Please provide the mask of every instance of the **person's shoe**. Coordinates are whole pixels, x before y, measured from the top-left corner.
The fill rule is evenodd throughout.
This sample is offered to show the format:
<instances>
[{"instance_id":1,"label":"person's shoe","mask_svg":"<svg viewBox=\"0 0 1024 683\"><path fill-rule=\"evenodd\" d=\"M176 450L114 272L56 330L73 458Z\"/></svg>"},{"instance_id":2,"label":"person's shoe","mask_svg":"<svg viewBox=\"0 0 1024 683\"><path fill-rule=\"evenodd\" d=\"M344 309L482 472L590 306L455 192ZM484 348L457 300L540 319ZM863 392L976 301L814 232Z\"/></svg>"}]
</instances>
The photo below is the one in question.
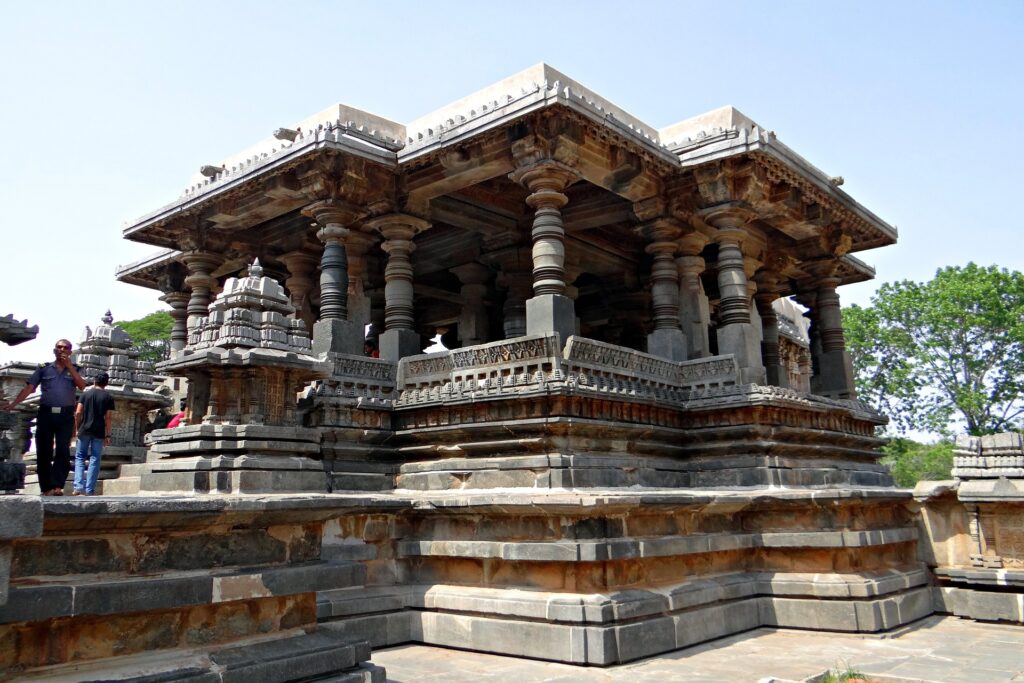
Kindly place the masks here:
<instances>
[{"instance_id":1,"label":"person's shoe","mask_svg":"<svg viewBox=\"0 0 1024 683\"><path fill-rule=\"evenodd\" d=\"M62 488L55 488L51 491L51 495L56 496L63 496L64 492Z\"/></svg>"},{"instance_id":2,"label":"person's shoe","mask_svg":"<svg viewBox=\"0 0 1024 683\"><path fill-rule=\"evenodd\" d=\"M80 490L73 490L71 495L73 496L77 496L88 495L87 493Z\"/></svg>"}]
</instances>

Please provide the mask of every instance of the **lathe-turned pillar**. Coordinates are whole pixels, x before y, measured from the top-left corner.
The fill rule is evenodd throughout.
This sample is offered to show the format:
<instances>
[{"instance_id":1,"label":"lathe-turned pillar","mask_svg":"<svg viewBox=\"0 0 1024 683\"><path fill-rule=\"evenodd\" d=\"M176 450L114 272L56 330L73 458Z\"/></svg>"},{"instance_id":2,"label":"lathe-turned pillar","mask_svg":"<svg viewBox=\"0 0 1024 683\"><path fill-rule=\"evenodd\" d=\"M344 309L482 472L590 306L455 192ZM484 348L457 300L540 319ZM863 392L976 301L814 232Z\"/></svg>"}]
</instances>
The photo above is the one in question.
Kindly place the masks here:
<instances>
[{"instance_id":1,"label":"lathe-turned pillar","mask_svg":"<svg viewBox=\"0 0 1024 683\"><path fill-rule=\"evenodd\" d=\"M170 336L170 357L177 357L188 342L188 330L187 321L188 313L187 308L190 297L189 293L178 291L169 291L159 298L171 308L169 312L173 321Z\"/></svg>"},{"instance_id":2,"label":"lathe-turned pillar","mask_svg":"<svg viewBox=\"0 0 1024 683\"><path fill-rule=\"evenodd\" d=\"M747 218L742 210L728 208L709 212L705 220L718 229L714 239L718 246L718 282L720 297L718 316L719 325L716 331L719 354L733 354L740 369L740 382L745 383L764 383L764 368L761 360L760 331L755 329L751 323L751 301L742 248L742 244L748 235L744 228Z\"/></svg>"},{"instance_id":3,"label":"lathe-turned pillar","mask_svg":"<svg viewBox=\"0 0 1024 683\"><path fill-rule=\"evenodd\" d=\"M653 256L651 269L651 301L654 330L647 336L647 353L671 360L685 360L687 356L686 343L680 320L679 275L674 259L681 229L675 220L667 218L657 218L639 229L649 242L644 250Z\"/></svg>"},{"instance_id":4,"label":"lathe-turned pillar","mask_svg":"<svg viewBox=\"0 0 1024 683\"><path fill-rule=\"evenodd\" d=\"M779 330L778 317L773 304L779 297L778 280L776 276L769 272L762 272L759 278L758 287L754 296L762 327L761 355L765 371L766 383L774 386L789 387L789 379L786 370L783 366L780 351Z\"/></svg>"},{"instance_id":5,"label":"lathe-turned pillar","mask_svg":"<svg viewBox=\"0 0 1024 683\"><path fill-rule=\"evenodd\" d=\"M364 331L362 326L350 320L348 314L348 260L345 242L351 231L345 226L352 223L360 213L357 208L339 200L322 200L304 208L301 213L315 219L320 228L316 237L325 245L320 262L320 314L313 327L312 352L316 354L330 352L357 355L363 352Z\"/></svg>"},{"instance_id":6,"label":"lathe-turned pillar","mask_svg":"<svg viewBox=\"0 0 1024 683\"><path fill-rule=\"evenodd\" d=\"M488 314L486 307L486 302L488 291L487 283L493 272L483 264L472 262L451 268L451 272L457 276L461 283L462 306L458 322L458 335L462 347L477 345L490 341Z\"/></svg>"},{"instance_id":7,"label":"lathe-turned pillar","mask_svg":"<svg viewBox=\"0 0 1024 683\"><path fill-rule=\"evenodd\" d=\"M208 317L210 304L216 284L216 279L210 275L222 261L221 257L217 254L196 250L184 252L180 258L185 265L188 273L184 281L191 291L186 310L187 316L187 333L192 334L198 319Z\"/></svg>"},{"instance_id":8,"label":"lathe-turned pillar","mask_svg":"<svg viewBox=\"0 0 1024 683\"><path fill-rule=\"evenodd\" d=\"M812 391L817 394L834 398L856 398L856 393L851 360L846 350L839 296L836 289L842 281L834 276L818 280L815 303L817 311L818 334L820 339L820 354L817 360L817 374L812 385Z\"/></svg>"},{"instance_id":9,"label":"lathe-turned pillar","mask_svg":"<svg viewBox=\"0 0 1024 683\"><path fill-rule=\"evenodd\" d=\"M574 301L566 295L564 227L560 209L569 201L563 191L580 176L577 171L557 161L545 159L519 168L509 176L532 192L525 201L536 211L532 229L533 296L526 301L527 335L558 334L562 345L576 331Z\"/></svg>"},{"instance_id":10,"label":"lathe-turned pillar","mask_svg":"<svg viewBox=\"0 0 1024 683\"><path fill-rule=\"evenodd\" d=\"M378 217L367 222L367 227L377 231L385 238L381 248L389 255L385 271L385 331L379 336L379 352L382 359L397 361L403 357L421 353L422 341L419 333L414 330L414 307L413 270L411 255L415 248L413 237L430 226L428 222L411 215L396 213Z\"/></svg>"},{"instance_id":11,"label":"lathe-turned pillar","mask_svg":"<svg viewBox=\"0 0 1024 683\"><path fill-rule=\"evenodd\" d=\"M310 303L310 296L314 285L313 274L319 263L319 259L313 254L302 251L292 251L281 256L280 259L288 269L288 276L284 283L288 291L290 300L295 310L294 317L305 321L308 330L311 334L316 319Z\"/></svg>"},{"instance_id":12,"label":"lathe-turned pillar","mask_svg":"<svg viewBox=\"0 0 1024 683\"><path fill-rule=\"evenodd\" d=\"M679 278L679 312L681 325L687 344L686 358L691 359L702 358L711 356L709 339L710 311L708 301L701 278L706 266L705 261L700 255L709 238L699 233L693 232L682 237L679 242L679 251L683 254L675 260Z\"/></svg>"}]
</instances>

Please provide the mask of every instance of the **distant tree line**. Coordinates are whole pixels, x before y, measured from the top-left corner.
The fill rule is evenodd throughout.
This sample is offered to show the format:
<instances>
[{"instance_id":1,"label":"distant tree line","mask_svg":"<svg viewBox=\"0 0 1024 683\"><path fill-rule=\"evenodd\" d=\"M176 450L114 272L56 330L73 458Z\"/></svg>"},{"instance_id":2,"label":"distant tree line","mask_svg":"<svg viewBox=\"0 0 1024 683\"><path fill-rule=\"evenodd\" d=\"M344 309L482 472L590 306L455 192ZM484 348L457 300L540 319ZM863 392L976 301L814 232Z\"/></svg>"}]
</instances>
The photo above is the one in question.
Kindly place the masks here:
<instances>
[{"instance_id":1,"label":"distant tree line","mask_svg":"<svg viewBox=\"0 0 1024 683\"><path fill-rule=\"evenodd\" d=\"M942 267L929 282L902 281L883 284L866 307L854 305L843 309L847 346L853 361L859 397L892 419L890 432L897 435L885 449L886 459L900 485L910 485L920 479L948 478L952 460L952 438L957 432L978 435L1021 429L1024 412L1024 274L995 266L983 267L970 263L962 267ZM904 436L908 430L936 433L942 438L937 444L919 444Z\"/></svg>"}]
</instances>

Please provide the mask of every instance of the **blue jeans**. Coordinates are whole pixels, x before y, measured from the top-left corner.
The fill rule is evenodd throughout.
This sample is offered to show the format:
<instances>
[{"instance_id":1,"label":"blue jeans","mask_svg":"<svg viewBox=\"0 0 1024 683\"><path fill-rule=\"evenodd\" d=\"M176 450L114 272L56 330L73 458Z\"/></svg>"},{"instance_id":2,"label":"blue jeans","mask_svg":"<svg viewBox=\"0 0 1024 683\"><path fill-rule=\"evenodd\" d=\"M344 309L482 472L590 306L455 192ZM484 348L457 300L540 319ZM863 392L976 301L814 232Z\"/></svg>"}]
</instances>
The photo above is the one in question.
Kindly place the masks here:
<instances>
[{"instance_id":1,"label":"blue jeans","mask_svg":"<svg viewBox=\"0 0 1024 683\"><path fill-rule=\"evenodd\" d=\"M78 437L75 459L75 465L73 485L74 491L83 492L90 495L94 493L99 474L104 438L86 435Z\"/></svg>"}]
</instances>

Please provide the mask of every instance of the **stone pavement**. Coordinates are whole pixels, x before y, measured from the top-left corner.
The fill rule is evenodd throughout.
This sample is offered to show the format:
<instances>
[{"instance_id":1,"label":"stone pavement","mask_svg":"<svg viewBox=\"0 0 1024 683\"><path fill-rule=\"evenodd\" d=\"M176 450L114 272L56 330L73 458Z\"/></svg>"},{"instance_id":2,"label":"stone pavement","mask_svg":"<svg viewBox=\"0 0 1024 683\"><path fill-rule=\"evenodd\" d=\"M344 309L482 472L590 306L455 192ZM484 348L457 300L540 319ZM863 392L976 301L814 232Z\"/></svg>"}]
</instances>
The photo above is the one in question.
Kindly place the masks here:
<instances>
[{"instance_id":1,"label":"stone pavement","mask_svg":"<svg viewBox=\"0 0 1024 683\"><path fill-rule=\"evenodd\" d=\"M609 668L591 668L418 645L401 646L372 652L372 663L386 667L389 683L443 682L462 683L494 681L572 683L628 681L632 683L679 681L718 683L752 683L770 678L801 680L831 668L845 671L847 667L881 676L886 683L987 683L1024 682L1024 627L973 622L952 617L930 617L884 635L857 635L763 628L653 658Z\"/></svg>"}]
</instances>

